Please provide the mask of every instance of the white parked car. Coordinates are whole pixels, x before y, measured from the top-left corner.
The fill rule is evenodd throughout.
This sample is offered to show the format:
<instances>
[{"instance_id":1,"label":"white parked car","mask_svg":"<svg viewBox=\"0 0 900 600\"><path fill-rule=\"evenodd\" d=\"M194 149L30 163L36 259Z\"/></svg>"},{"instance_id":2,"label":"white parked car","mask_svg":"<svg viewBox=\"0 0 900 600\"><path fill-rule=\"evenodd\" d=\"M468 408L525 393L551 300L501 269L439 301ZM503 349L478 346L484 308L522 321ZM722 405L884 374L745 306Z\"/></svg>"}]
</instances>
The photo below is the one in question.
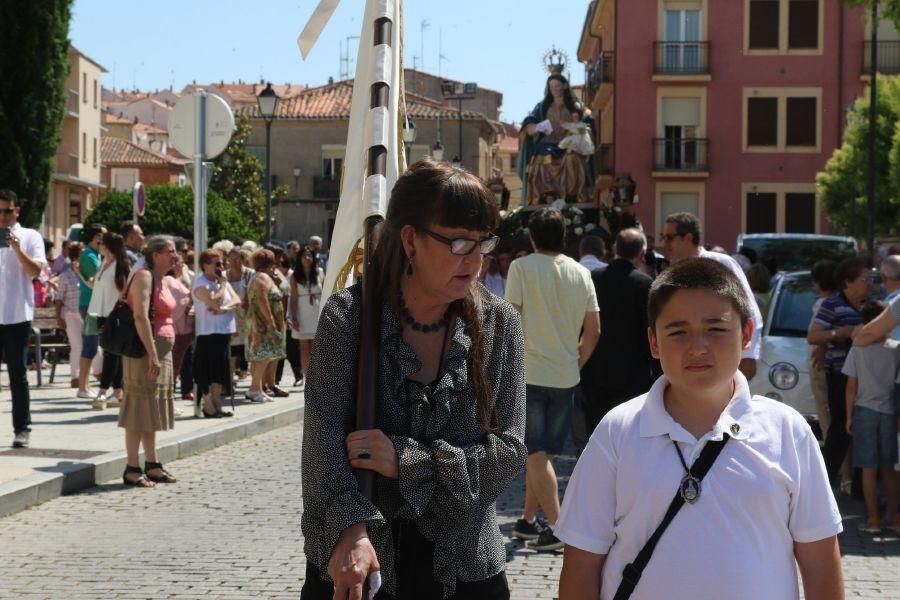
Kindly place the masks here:
<instances>
[{"instance_id":1,"label":"white parked car","mask_svg":"<svg viewBox=\"0 0 900 600\"><path fill-rule=\"evenodd\" d=\"M751 392L784 402L802 414L818 434L819 429L815 403L811 388L807 360L809 349L806 339L808 327L812 316L812 308L817 298L809 271L801 271L779 275L775 283L763 332L760 358L757 365L757 373L750 383Z\"/></svg>"}]
</instances>

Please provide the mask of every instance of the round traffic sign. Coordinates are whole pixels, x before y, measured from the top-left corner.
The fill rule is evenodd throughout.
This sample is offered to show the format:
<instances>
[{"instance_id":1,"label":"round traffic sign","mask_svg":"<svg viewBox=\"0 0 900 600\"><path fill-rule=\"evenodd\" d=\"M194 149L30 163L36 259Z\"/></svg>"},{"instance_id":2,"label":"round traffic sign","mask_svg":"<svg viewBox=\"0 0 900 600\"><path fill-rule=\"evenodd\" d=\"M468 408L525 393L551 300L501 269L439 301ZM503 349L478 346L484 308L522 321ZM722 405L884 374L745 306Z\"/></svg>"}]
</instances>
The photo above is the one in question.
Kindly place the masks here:
<instances>
[{"instance_id":1,"label":"round traffic sign","mask_svg":"<svg viewBox=\"0 0 900 600\"><path fill-rule=\"evenodd\" d=\"M234 113L223 98L208 92L205 96L205 146L204 159L214 158L226 149L235 129ZM177 102L169 118L168 125L170 144L187 157L194 157L197 153L196 134L199 118L194 95L186 95Z\"/></svg>"}]
</instances>

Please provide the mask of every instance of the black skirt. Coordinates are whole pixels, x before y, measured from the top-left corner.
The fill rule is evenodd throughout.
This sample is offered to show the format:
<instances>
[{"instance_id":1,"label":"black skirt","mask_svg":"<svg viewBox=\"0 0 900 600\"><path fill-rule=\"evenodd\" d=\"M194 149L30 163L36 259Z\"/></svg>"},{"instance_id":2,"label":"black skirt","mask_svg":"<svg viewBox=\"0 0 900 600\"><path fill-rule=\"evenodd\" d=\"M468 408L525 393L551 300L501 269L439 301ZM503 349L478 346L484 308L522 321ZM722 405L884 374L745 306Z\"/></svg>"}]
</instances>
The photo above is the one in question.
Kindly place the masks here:
<instances>
[{"instance_id":1,"label":"black skirt","mask_svg":"<svg viewBox=\"0 0 900 600\"><path fill-rule=\"evenodd\" d=\"M433 579L433 563L434 545L423 537L412 522L396 518L392 525L393 534L397 553L394 563L398 583L395 597L382 591L375 596L376 600L443 600L443 586ZM487 579L475 582L457 581L456 591L451 600L509 600L510 594L505 571L501 572ZM306 578L301 593L301 600L332 600L334 592L333 583L325 580L318 567L307 561Z\"/></svg>"},{"instance_id":2,"label":"black skirt","mask_svg":"<svg viewBox=\"0 0 900 600\"><path fill-rule=\"evenodd\" d=\"M209 334L197 336L193 356L193 375L201 395L207 394L212 383L222 385L225 394L231 394L232 379L230 365L230 346L231 334Z\"/></svg>"}]
</instances>

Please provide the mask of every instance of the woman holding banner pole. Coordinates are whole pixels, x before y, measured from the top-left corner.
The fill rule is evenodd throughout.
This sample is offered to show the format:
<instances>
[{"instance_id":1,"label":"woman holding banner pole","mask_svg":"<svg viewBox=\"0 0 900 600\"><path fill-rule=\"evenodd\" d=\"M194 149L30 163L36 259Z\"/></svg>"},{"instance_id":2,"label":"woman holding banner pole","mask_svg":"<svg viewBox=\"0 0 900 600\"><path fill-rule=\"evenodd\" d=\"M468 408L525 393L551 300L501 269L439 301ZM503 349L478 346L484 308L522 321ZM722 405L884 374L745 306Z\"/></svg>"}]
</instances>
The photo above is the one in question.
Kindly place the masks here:
<instances>
[{"instance_id":1,"label":"woman holding banner pole","mask_svg":"<svg viewBox=\"0 0 900 600\"><path fill-rule=\"evenodd\" d=\"M308 571L301 598L358 598L366 575L380 569L384 586L376 598L510 598L505 572L506 550L496 519L495 500L525 464L524 344L519 314L507 303L491 295L476 281L483 256L495 248L498 238L491 233L498 224L498 211L492 194L477 177L441 162L425 160L413 165L394 187L372 268L381 317L376 428L354 431L353 422L361 296L360 283L331 296L324 307L318 326L306 389L302 464L304 501L303 528ZM374 497L370 502L359 490L353 469L377 472Z\"/></svg>"}]
</instances>

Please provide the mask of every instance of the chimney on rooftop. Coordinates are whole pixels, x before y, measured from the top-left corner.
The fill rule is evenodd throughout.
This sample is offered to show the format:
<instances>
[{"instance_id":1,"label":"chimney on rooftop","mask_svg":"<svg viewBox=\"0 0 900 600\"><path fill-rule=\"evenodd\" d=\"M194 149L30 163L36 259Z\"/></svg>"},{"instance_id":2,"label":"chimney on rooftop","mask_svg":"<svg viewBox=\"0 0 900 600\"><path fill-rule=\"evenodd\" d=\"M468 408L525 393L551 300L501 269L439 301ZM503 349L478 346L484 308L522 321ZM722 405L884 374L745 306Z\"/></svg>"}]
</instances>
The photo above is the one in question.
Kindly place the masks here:
<instances>
[{"instance_id":1,"label":"chimney on rooftop","mask_svg":"<svg viewBox=\"0 0 900 600\"><path fill-rule=\"evenodd\" d=\"M328 84L330 85L334 83L334 78L331 76L329 76L328 80Z\"/></svg>"}]
</instances>

